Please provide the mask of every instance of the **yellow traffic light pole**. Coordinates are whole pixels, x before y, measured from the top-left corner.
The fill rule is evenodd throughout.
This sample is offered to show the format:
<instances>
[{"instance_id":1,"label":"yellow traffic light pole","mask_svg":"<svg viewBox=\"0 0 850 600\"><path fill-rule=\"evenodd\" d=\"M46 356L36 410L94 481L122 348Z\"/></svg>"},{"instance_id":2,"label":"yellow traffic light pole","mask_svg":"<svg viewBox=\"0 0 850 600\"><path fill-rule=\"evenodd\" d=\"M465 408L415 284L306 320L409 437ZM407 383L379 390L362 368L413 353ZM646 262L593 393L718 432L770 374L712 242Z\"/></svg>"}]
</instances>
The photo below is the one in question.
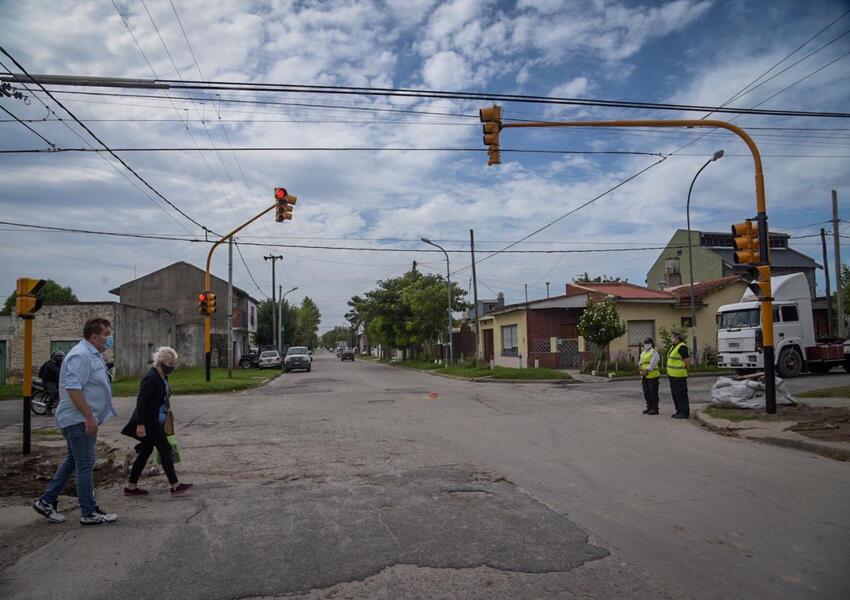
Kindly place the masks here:
<instances>
[{"instance_id":1,"label":"yellow traffic light pole","mask_svg":"<svg viewBox=\"0 0 850 600\"><path fill-rule=\"evenodd\" d=\"M34 315L41 306L41 300L37 299L36 295L46 282L42 280L27 278L18 278L16 289L16 314L24 320L23 374L22 388L23 402L23 435L22 454L26 456L31 453L31 413L32 391L32 359L33 323Z\"/></svg>"},{"instance_id":2,"label":"yellow traffic light pole","mask_svg":"<svg viewBox=\"0 0 850 600\"><path fill-rule=\"evenodd\" d=\"M766 412L773 414L776 410L774 367L774 339L772 311L772 300L770 288L770 265L768 231L762 162L757 146L751 137L741 128L724 121L714 120L691 120L687 119L657 120L582 121L574 122L530 122L501 124L501 109L497 113L501 129L514 128L565 127L648 127L665 128L680 127L721 128L732 132L742 139L751 151L754 163L757 218L759 227L760 265L757 269L759 282L762 292L760 296L765 378ZM488 133L485 122L485 144L492 144L486 137ZM482 109L482 121L486 121L484 111L490 109ZM496 139L496 147L498 152L498 139Z\"/></svg>"},{"instance_id":3,"label":"yellow traffic light pole","mask_svg":"<svg viewBox=\"0 0 850 600\"><path fill-rule=\"evenodd\" d=\"M213 254L217 247L231 238L237 233L247 226L260 218L267 213L277 208L279 202L275 203L224 236L214 243L209 252L207 257L204 282L205 290L210 291L211 283L210 267ZM211 379L211 315L206 313L204 321L204 338L205 360L205 378L208 383Z\"/></svg>"}]
</instances>

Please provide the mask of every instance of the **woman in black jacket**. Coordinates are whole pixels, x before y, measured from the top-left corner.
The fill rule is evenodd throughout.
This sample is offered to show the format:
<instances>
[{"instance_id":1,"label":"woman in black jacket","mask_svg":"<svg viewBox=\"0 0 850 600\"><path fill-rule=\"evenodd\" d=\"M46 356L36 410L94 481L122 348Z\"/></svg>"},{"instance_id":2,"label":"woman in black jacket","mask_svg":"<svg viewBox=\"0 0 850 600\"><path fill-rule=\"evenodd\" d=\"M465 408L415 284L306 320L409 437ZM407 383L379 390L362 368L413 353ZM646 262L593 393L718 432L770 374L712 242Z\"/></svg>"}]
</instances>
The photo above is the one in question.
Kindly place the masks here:
<instances>
[{"instance_id":1,"label":"woman in black jacket","mask_svg":"<svg viewBox=\"0 0 850 600\"><path fill-rule=\"evenodd\" d=\"M172 456L172 450L163 426L169 409L170 391L168 376L176 366L177 354L171 347L161 347L153 354L153 366L142 378L136 406L130 420L121 432L140 441L136 448L138 453L130 472L128 483L124 490L124 496L144 496L149 493L137 486L139 478L154 448L159 452L163 468L170 484L171 496L177 496L189 491L193 485L179 482L174 467Z\"/></svg>"}]
</instances>

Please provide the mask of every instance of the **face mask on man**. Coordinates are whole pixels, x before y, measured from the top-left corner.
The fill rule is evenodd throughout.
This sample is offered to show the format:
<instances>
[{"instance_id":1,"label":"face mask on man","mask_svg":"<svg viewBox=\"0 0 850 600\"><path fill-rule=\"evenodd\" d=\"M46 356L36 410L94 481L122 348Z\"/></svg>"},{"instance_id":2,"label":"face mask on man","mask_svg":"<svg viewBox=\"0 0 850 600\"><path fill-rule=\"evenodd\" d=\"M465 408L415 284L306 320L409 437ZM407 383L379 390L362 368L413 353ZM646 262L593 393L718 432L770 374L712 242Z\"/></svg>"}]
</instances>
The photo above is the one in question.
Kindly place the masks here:
<instances>
[{"instance_id":1,"label":"face mask on man","mask_svg":"<svg viewBox=\"0 0 850 600\"><path fill-rule=\"evenodd\" d=\"M110 349L113 348L114 344L114 335L111 335L106 338L104 345L106 349Z\"/></svg>"}]
</instances>

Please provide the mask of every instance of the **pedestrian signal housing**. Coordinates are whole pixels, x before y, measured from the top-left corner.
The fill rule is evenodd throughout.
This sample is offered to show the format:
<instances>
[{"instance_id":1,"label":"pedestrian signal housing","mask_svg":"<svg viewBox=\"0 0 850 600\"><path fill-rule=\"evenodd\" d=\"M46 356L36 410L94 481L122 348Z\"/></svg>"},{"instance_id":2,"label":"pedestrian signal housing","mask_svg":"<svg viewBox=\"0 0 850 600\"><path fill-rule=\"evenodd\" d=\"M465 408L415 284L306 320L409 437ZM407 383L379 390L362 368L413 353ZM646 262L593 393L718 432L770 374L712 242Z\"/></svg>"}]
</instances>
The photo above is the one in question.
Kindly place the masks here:
<instances>
[{"instance_id":1,"label":"pedestrian signal housing","mask_svg":"<svg viewBox=\"0 0 850 600\"><path fill-rule=\"evenodd\" d=\"M484 144L488 147L488 165L496 165L501 163L500 156L500 147L499 134L503 127L502 122L502 107L495 105L491 107L480 109L479 114L482 123L483 139Z\"/></svg>"},{"instance_id":2,"label":"pedestrian signal housing","mask_svg":"<svg viewBox=\"0 0 850 600\"><path fill-rule=\"evenodd\" d=\"M45 284L47 280L28 278L18 278L16 288L16 312L19 317L24 318L32 318L37 311L41 308L43 302L42 299L36 297L37 294Z\"/></svg>"},{"instance_id":3,"label":"pedestrian signal housing","mask_svg":"<svg viewBox=\"0 0 850 600\"><path fill-rule=\"evenodd\" d=\"M756 264L761 262L759 247L759 233L757 224L750 220L731 226L732 234L734 238L734 262L738 264Z\"/></svg>"}]
</instances>

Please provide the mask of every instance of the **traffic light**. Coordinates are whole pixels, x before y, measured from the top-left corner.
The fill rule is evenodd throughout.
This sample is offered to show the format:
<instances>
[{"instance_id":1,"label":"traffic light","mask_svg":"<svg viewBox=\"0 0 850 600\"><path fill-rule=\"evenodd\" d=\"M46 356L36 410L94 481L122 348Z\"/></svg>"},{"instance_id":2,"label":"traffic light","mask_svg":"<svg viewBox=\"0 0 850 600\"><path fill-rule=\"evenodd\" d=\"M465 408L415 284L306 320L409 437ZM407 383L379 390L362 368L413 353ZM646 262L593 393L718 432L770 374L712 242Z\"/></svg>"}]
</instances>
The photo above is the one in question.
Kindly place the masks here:
<instances>
[{"instance_id":1,"label":"traffic light","mask_svg":"<svg viewBox=\"0 0 850 600\"><path fill-rule=\"evenodd\" d=\"M206 292L207 301L206 299L207 310L207 314L211 315L216 312L216 294L211 292Z\"/></svg>"},{"instance_id":2,"label":"traffic light","mask_svg":"<svg viewBox=\"0 0 850 600\"><path fill-rule=\"evenodd\" d=\"M18 278L16 290L16 312L19 317L26 318L32 318L42 305L42 299L35 297L39 290L45 285L46 281L42 279L22 278Z\"/></svg>"},{"instance_id":3,"label":"traffic light","mask_svg":"<svg viewBox=\"0 0 850 600\"><path fill-rule=\"evenodd\" d=\"M502 128L502 107L495 105L491 107L480 109L479 114L483 132L483 142L488 148L488 165L501 164L500 156L499 135Z\"/></svg>"},{"instance_id":4,"label":"traffic light","mask_svg":"<svg viewBox=\"0 0 850 600\"><path fill-rule=\"evenodd\" d=\"M760 300L771 299L770 267L766 265L756 266L750 269L752 280L748 285L749 290Z\"/></svg>"},{"instance_id":5,"label":"traffic light","mask_svg":"<svg viewBox=\"0 0 850 600\"><path fill-rule=\"evenodd\" d=\"M281 222L285 220L291 220L293 208L297 201L297 197L289 194L288 193L285 188L275 188L276 214L276 222Z\"/></svg>"},{"instance_id":6,"label":"traffic light","mask_svg":"<svg viewBox=\"0 0 850 600\"><path fill-rule=\"evenodd\" d=\"M757 264L761 262L759 247L759 233L757 224L750 220L732 226L732 234L734 238L734 246L736 250L734 253L734 262L740 264Z\"/></svg>"},{"instance_id":7,"label":"traffic light","mask_svg":"<svg viewBox=\"0 0 850 600\"><path fill-rule=\"evenodd\" d=\"M197 309L200 314L204 315L208 315L208 306L207 299L208 297L207 292L202 292L198 294L198 304Z\"/></svg>"}]
</instances>

